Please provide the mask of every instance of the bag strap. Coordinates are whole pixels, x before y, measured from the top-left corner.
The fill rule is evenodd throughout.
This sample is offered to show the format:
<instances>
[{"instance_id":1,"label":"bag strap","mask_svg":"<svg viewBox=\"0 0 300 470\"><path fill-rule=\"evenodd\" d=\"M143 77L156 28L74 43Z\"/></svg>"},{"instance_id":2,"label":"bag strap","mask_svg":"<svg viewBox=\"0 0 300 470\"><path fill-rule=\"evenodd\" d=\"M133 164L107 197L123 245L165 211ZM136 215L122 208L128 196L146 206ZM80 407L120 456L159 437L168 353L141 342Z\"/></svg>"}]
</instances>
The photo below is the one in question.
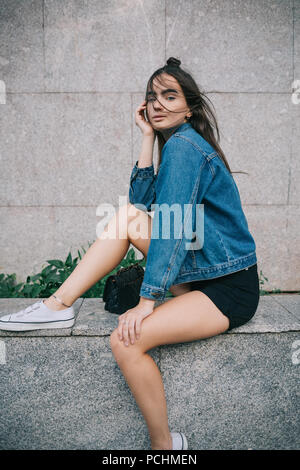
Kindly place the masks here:
<instances>
[{"instance_id":1,"label":"bag strap","mask_svg":"<svg viewBox=\"0 0 300 470\"><path fill-rule=\"evenodd\" d=\"M136 262L125 267L121 267L116 274L116 275L121 272L128 271L126 270L130 270L134 267L140 266L140 264L144 261L145 257L143 257L143 258L137 261Z\"/></svg>"},{"instance_id":2,"label":"bag strap","mask_svg":"<svg viewBox=\"0 0 300 470\"><path fill-rule=\"evenodd\" d=\"M125 268L121 268L123 269L130 268L133 266L136 266L141 264L145 259L145 257L143 257L143 258L139 260L132 264L131 264Z\"/></svg>"}]
</instances>

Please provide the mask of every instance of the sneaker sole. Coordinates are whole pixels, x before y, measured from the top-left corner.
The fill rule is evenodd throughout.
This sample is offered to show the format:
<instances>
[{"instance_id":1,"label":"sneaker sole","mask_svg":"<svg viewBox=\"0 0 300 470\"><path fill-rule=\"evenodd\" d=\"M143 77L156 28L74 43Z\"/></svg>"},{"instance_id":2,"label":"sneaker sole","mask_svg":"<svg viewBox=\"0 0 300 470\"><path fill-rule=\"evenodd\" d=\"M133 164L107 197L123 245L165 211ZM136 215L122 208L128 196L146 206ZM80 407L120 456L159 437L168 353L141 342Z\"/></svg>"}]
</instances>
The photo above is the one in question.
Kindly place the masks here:
<instances>
[{"instance_id":1,"label":"sneaker sole","mask_svg":"<svg viewBox=\"0 0 300 470\"><path fill-rule=\"evenodd\" d=\"M183 441L183 450L187 450L188 449L188 445L186 437L183 433L180 433L182 437Z\"/></svg>"},{"instance_id":2,"label":"sneaker sole","mask_svg":"<svg viewBox=\"0 0 300 470\"><path fill-rule=\"evenodd\" d=\"M65 320L49 322L32 323L12 322L0 322L0 330L13 331L23 331L43 329L71 328L75 323L75 319L71 319L69 320Z\"/></svg>"}]
</instances>

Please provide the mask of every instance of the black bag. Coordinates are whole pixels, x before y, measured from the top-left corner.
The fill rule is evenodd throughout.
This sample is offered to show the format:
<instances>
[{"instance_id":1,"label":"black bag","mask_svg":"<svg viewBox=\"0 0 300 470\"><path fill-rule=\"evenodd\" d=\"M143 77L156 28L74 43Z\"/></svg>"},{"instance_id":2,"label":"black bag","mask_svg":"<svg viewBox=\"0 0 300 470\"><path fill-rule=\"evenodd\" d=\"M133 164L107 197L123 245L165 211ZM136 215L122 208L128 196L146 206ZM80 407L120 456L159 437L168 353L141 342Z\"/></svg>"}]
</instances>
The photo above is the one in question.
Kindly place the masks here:
<instances>
[{"instance_id":1,"label":"black bag","mask_svg":"<svg viewBox=\"0 0 300 470\"><path fill-rule=\"evenodd\" d=\"M112 313L121 314L125 312L129 309L135 307L139 302L140 297L139 293L144 276L144 268L138 264L145 259L143 259L125 268L121 268L114 274L108 277L105 284L103 295L103 300L105 303L104 309Z\"/></svg>"}]
</instances>

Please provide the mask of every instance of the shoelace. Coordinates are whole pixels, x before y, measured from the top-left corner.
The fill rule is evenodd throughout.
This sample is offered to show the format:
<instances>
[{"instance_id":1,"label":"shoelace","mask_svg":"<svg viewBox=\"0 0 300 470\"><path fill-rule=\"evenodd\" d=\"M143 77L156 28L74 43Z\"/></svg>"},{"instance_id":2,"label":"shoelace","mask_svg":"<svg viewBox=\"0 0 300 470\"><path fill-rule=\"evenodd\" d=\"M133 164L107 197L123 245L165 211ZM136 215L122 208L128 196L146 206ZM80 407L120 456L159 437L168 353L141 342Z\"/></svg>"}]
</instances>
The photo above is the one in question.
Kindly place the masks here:
<instances>
[{"instance_id":1,"label":"shoelace","mask_svg":"<svg viewBox=\"0 0 300 470\"><path fill-rule=\"evenodd\" d=\"M31 313L33 310L37 310L39 308L41 301L39 301L35 303L34 304L29 306L21 311L20 313L15 316L17 317L22 316L22 315Z\"/></svg>"}]
</instances>

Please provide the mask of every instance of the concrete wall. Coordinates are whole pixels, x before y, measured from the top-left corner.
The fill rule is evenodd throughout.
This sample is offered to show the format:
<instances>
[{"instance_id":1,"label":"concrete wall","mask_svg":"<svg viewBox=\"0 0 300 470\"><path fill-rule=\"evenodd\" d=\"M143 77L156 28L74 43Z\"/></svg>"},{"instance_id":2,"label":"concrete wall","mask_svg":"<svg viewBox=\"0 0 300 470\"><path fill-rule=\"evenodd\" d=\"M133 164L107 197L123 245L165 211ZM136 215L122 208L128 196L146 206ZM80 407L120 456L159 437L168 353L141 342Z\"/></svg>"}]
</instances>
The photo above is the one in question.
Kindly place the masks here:
<instances>
[{"instance_id":1,"label":"concrete wall","mask_svg":"<svg viewBox=\"0 0 300 470\"><path fill-rule=\"evenodd\" d=\"M47 259L65 258L70 249L75 256L77 249L96 239L96 227L101 219L96 213L96 207L103 203L119 204L119 196L124 196L121 205L127 202L130 172L140 153L141 134L134 121L134 111L143 98L147 80L154 70L163 65L169 56L180 57L183 67L192 73L197 82L214 104L221 133L221 145L233 171L243 170L250 174L235 174L249 227L256 241L259 268L270 281L263 286L268 289L300 290L300 204L299 122L300 110L299 95L292 93L295 80L300 80L300 0L211 0L122 0L118 1L30 0L0 0L0 82L5 88L5 103L0 104L1 162L1 248L0 271L6 273L16 272L18 281L24 281L27 275L38 272Z\"/></svg>"},{"instance_id":2,"label":"concrete wall","mask_svg":"<svg viewBox=\"0 0 300 470\"><path fill-rule=\"evenodd\" d=\"M164 384L170 432L180 430L186 434L190 450L300 450L299 432L300 296L290 294L261 296L257 312L247 324L213 337L182 343L159 345L148 352L160 370ZM73 328L37 330L22 332L0 331L0 449L42 450L49 449L94 449L145 450L150 449L149 433L143 416L111 351L109 336L118 325L118 316L105 311L103 300L78 298L75 303L76 322ZM34 299L12 299L0 299L0 315L18 310L32 304Z\"/></svg>"}]
</instances>

